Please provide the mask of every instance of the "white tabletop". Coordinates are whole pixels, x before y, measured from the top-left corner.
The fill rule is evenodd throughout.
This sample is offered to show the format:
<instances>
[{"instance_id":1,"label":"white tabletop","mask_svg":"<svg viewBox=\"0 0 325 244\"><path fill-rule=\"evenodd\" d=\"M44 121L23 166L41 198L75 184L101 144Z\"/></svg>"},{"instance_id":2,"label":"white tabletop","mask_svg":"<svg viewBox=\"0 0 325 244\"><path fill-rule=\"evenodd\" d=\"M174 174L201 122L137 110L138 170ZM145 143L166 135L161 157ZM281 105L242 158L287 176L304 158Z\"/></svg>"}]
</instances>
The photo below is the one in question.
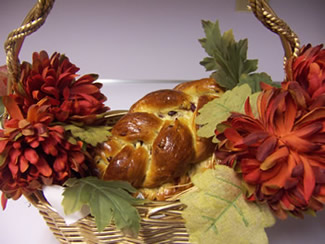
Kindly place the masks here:
<instances>
[{"instance_id":1,"label":"white tabletop","mask_svg":"<svg viewBox=\"0 0 325 244\"><path fill-rule=\"evenodd\" d=\"M58 242L49 230L41 216L38 212L24 197L16 201L9 200L6 211L0 211L0 244L57 244ZM318 244L325 243L325 211L317 213L317 217L306 216L304 220L289 218L285 221L277 220L276 225L266 230L271 244ZM104 83L103 91L108 98L107 104L113 109L126 109L138 99L149 92L159 89L174 87L178 83L151 81L136 82L128 81L121 81L117 82L112 80L100 80ZM120 94L123 90L123 95Z\"/></svg>"}]
</instances>

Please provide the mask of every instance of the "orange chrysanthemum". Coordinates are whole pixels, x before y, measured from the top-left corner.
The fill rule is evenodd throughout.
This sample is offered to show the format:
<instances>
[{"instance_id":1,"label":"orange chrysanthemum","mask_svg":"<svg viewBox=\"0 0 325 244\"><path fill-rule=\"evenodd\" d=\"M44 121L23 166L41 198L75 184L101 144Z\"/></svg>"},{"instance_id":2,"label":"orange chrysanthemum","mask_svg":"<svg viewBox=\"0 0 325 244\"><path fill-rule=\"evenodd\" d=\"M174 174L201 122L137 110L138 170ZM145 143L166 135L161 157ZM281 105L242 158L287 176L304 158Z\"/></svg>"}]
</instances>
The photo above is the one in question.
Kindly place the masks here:
<instances>
[{"instance_id":1,"label":"orange chrysanthemum","mask_svg":"<svg viewBox=\"0 0 325 244\"><path fill-rule=\"evenodd\" d=\"M266 202L280 218L285 218L288 212L301 217L305 211L312 210L316 211L322 208L325 201L325 107L318 107L308 112L301 113L299 102L292 91L279 88L268 88L258 98L258 116L254 117L248 99L245 106L246 114L233 113L224 124L227 128L221 132L216 132L217 137L220 141L216 154L217 158L221 159L222 163L235 168L242 176L248 187L248 199Z\"/></svg>"},{"instance_id":2,"label":"orange chrysanthemum","mask_svg":"<svg viewBox=\"0 0 325 244\"><path fill-rule=\"evenodd\" d=\"M27 194L41 188L45 184L63 184L69 177L81 177L91 175L92 171L87 166L90 162L87 150L92 147L86 143L80 141L79 137L75 138L70 131L65 131L64 125L77 125L81 128L91 126L106 125L106 113L109 108L103 102L107 99L100 91L102 84L95 82L97 75L85 75L77 79L76 71L80 70L63 55L55 52L50 59L45 51L33 54L33 60L32 64L25 62L21 65L21 74L19 83L14 86L15 94L4 97L4 103L9 114L9 119L4 122L4 130L0 130L0 189L4 194L1 202L4 207L6 203L6 199L10 198L17 199L23 194ZM3 74L2 78L6 78L6 69L0 67Z\"/></svg>"},{"instance_id":3,"label":"orange chrysanthemum","mask_svg":"<svg viewBox=\"0 0 325 244\"><path fill-rule=\"evenodd\" d=\"M109 108L103 104L106 98L100 91L102 84L93 82L99 77L97 75L89 74L76 79L79 68L72 64L67 57L58 53L54 53L50 58L44 50L39 53L35 52L33 55L33 60L32 64L25 62L21 65L21 76L20 85L16 87L16 102L23 108L23 112L27 113L29 107L46 97L50 103L49 112L53 114L56 120L63 122L78 121L89 124L93 124L96 119L96 115L106 112ZM21 89L23 86L23 92Z\"/></svg>"},{"instance_id":4,"label":"orange chrysanthemum","mask_svg":"<svg viewBox=\"0 0 325 244\"><path fill-rule=\"evenodd\" d=\"M0 130L0 152L1 156L0 169L0 188L7 198L18 199L23 193L27 194L35 190L40 189L43 184L63 184L69 177L78 176L84 176L88 175L85 157L80 143L72 144L65 139L64 132L64 128L58 125L50 125L54 118L53 114L49 113L50 104L46 104L47 100L43 99L39 103L29 106L25 119L18 106L12 97L5 97L5 103L11 116L10 120L5 121L3 130Z\"/></svg>"}]
</instances>

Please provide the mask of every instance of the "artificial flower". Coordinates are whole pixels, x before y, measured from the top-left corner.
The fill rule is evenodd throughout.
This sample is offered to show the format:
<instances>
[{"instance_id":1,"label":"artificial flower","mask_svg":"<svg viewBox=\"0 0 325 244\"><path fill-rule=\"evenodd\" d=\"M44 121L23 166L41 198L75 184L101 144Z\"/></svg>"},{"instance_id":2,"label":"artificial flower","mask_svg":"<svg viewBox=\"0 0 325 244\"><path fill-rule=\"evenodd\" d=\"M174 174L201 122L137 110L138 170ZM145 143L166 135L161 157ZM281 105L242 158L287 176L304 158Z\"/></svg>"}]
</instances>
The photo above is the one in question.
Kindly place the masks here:
<instances>
[{"instance_id":1,"label":"artificial flower","mask_svg":"<svg viewBox=\"0 0 325 244\"><path fill-rule=\"evenodd\" d=\"M325 51L322 44L314 47L309 44L302 47L299 53L298 57L291 57L286 64L286 75L287 73L286 81L297 81L302 87L308 95L308 99L307 100L310 106L313 108L317 106L325 106Z\"/></svg>"},{"instance_id":2,"label":"artificial flower","mask_svg":"<svg viewBox=\"0 0 325 244\"><path fill-rule=\"evenodd\" d=\"M288 213L302 217L304 212L320 210L325 202L325 107L318 107L306 113L300 111L301 107L293 92L282 88L273 88L269 87L259 95L257 104L258 108L258 117L254 116L248 99L245 105L245 114L233 113L220 128L226 128L222 131L216 131L217 137L220 141L216 153L216 157L221 159L221 163L235 168L242 176L248 191L247 196L249 200L267 202L271 209L281 218L286 218Z\"/></svg>"},{"instance_id":3,"label":"artificial flower","mask_svg":"<svg viewBox=\"0 0 325 244\"><path fill-rule=\"evenodd\" d=\"M99 91L103 84L94 82L99 76L92 74L88 74L76 79L79 68L72 64L67 57L58 53L54 53L50 58L44 50L39 53L35 52L33 55L33 60L32 64L25 62L21 65L21 76L20 81L15 89L17 94L16 99L17 103L23 108L23 112L27 113L29 107L46 97L50 103L49 112L53 114L56 120L63 122L75 121L82 122L87 124L96 122L97 115L105 113L109 108L103 104L107 98Z\"/></svg>"},{"instance_id":4,"label":"artificial flower","mask_svg":"<svg viewBox=\"0 0 325 244\"><path fill-rule=\"evenodd\" d=\"M85 155L82 150L82 145L79 141L74 144L70 143L65 137L64 128L59 125L53 125L54 115L48 111L51 105L45 97L37 103L30 106L27 111L27 115L25 118L11 95L3 99L10 115L10 119L5 121L3 130L0 130L0 152L1 156L0 167L0 189L5 195L6 199L10 198L17 199L23 194L28 194L36 190L41 189L42 185L57 184L63 184L68 178L76 176L85 176L89 175L87 167Z\"/></svg>"}]
</instances>

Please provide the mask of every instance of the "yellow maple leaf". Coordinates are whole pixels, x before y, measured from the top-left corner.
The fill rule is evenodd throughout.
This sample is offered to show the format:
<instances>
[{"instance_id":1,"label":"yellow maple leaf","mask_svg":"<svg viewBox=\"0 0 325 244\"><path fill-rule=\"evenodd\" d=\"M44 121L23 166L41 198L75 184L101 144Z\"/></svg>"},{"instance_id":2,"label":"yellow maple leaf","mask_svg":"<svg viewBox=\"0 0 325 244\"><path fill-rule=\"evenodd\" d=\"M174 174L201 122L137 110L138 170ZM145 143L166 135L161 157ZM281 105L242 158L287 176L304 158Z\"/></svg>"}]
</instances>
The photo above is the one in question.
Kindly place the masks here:
<instances>
[{"instance_id":1,"label":"yellow maple leaf","mask_svg":"<svg viewBox=\"0 0 325 244\"><path fill-rule=\"evenodd\" d=\"M246 201L242 190L241 181L236 175L233 169L222 165L217 165L215 169L211 169L195 175L192 179L195 186L194 190L186 193L179 199L187 206L182 215L186 222L186 226L190 235L190 239L191 243L202 243L207 244L211 243L244 244L259 244L268 243L268 239L264 229L271 226L275 223L275 219L267 205L258 204Z\"/></svg>"}]
</instances>

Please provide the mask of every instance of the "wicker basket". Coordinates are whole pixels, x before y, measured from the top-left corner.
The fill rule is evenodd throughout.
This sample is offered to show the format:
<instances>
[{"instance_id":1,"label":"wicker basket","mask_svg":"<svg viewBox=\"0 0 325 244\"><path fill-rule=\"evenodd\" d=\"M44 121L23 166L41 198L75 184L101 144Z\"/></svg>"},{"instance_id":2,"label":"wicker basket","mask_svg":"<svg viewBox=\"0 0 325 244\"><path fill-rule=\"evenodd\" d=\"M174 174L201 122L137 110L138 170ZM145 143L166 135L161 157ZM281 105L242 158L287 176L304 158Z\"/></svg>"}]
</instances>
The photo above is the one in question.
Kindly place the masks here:
<instances>
[{"instance_id":1,"label":"wicker basket","mask_svg":"<svg viewBox=\"0 0 325 244\"><path fill-rule=\"evenodd\" d=\"M62 243L89 243L93 244L102 243L189 243L189 236L186 229L184 220L181 215L182 211L185 206L177 200L165 201L156 201L148 203L144 205L136 206L141 218L141 228L138 236L133 238L125 235L113 225L107 226L102 232L98 232L94 218L89 216L80 220L76 223L71 225L67 225L62 217L50 205L46 200L41 192L37 192L30 196L25 196L38 210L57 239ZM110 125L114 125L125 113L125 111L111 111L108 116Z\"/></svg>"},{"instance_id":2,"label":"wicker basket","mask_svg":"<svg viewBox=\"0 0 325 244\"><path fill-rule=\"evenodd\" d=\"M39 192L27 198L38 210L57 239L62 243L89 243L93 244L102 243L189 243L189 237L183 220L181 214L185 206L178 201L157 201L141 206L136 207L141 217L141 228L138 237L134 238L126 236L113 225L107 226L102 232L98 232L93 216L88 216L80 220L76 223L68 226L63 219L45 200L41 192Z\"/></svg>"},{"instance_id":3,"label":"wicker basket","mask_svg":"<svg viewBox=\"0 0 325 244\"><path fill-rule=\"evenodd\" d=\"M90 216L86 217L71 225L66 225L64 220L50 205L46 200L41 192L37 192L29 196L25 196L38 210L57 239L62 243L166 243L189 243L189 238L182 215L182 211L185 207L177 198L170 201L157 201L148 203L137 207L141 218L141 227L138 237L134 238L126 236L113 225L107 226L103 232L98 232L94 219ZM39 0L28 14L21 26L9 34L7 41L5 45L7 56L7 65L9 74L8 83L8 94L12 93L12 84L19 81L20 69L20 65L18 57L24 38L38 29L45 21L53 5L54 0ZM266 27L280 36L285 52L287 58L293 55L296 55L299 47L299 41L297 37L286 24L283 20L279 19L276 15L264 0L250 0L250 7L255 15ZM111 125L115 125L116 121L126 112L121 111L112 111L109 116Z\"/></svg>"}]
</instances>

